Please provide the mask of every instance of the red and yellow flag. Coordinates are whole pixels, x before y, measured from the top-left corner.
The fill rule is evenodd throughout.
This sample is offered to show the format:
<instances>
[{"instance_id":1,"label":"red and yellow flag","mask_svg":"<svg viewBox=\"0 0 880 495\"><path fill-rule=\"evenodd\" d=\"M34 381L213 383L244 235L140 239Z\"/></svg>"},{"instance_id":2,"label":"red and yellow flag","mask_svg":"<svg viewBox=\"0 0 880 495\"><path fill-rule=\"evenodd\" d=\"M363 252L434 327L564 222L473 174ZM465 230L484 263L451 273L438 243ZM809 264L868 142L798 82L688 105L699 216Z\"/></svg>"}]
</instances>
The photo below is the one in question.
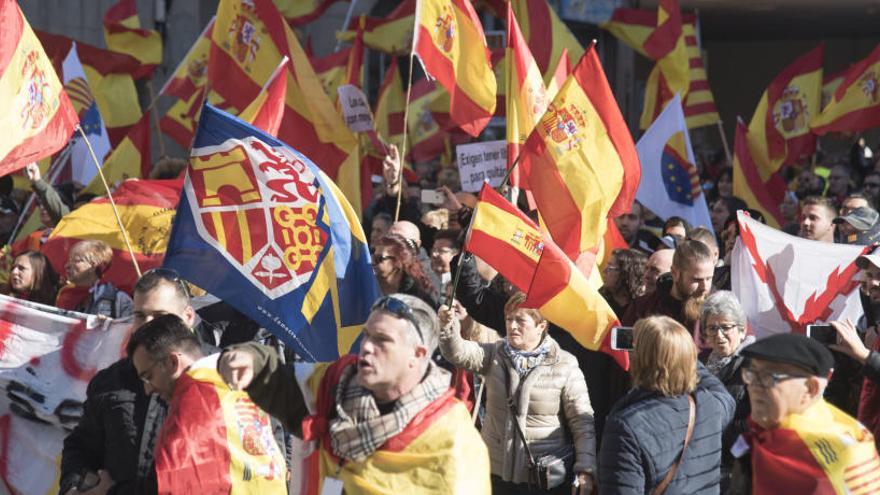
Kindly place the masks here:
<instances>
[{"instance_id":1,"label":"red and yellow flag","mask_svg":"<svg viewBox=\"0 0 880 495\"><path fill-rule=\"evenodd\" d=\"M477 137L488 123L495 111L497 88L483 29L470 0L424 0L419 3L415 39L415 52L419 57L427 73L438 80L451 96L450 116L454 124L472 136Z\"/></svg>"},{"instance_id":2,"label":"red and yellow flag","mask_svg":"<svg viewBox=\"0 0 880 495\"><path fill-rule=\"evenodd\" d=\"M789 493L858 494L872 494L880 492L880 464L873 436L863 425L842 411L820 399L803 412L786 416L775 429L764 430L752 424L753 431L748 435L752 455L753 489L755 494Z\"/></svg>"},{"instance_id":3,"label":"red and yellow flag","mask_svg":"<svg viewBox=\"0 0 880 495\"><path fill-rule=\"evenodd\" d=\"M834 91L831 99L811 124L814 133L821 135L831 132L857 132L876 127L880 127L880 44L868 56L852 66L844 73L839 81L839 85Z\"/></svg>"},{"instance_id":4,"label":"red and yellow flag","mask_svg":"<svg viewBox=\"0 0 880 495\"><path fill-rule=\"evenodd\" d=\"M508 168L516 161L522 145L526 140L545 111L550 100L547 93L541 73L520 31L511 6L507 7L507 24L506 73L505 78L506 86L507 150ZM521 169L515 168L511 174L510 184L521 188L520 173Z\"/></svg>"},{"instance_id":5,"label":"red and yellow flag","mask_svg":"<svg viewBox=\"0 0 880 495\"><path fill-rule=\"evenodd\" d=\"M287 89L287 66L289 62L289 58L285 56L257 97L241 114L240 118L276 137L283 117L285 106L285 100Z\"/></svg>"},{"instance_id":6,"label":"red and yellow flag","mask_svg":"<svg viewBox=\"0 0 880 495\"><path fill-rule=\"evenodd\" d=\"M550 105L524 146L521 166L525 166L529 183L540 213L553 239L571 259L575 260L583 253L597 248L605 232L607 220L630 210L640 179L640 163L629 131L617 105L594 48L590 47Z\"/></svg>"},{"instance_id":7,"label":"red and yellow flag","mask_svg":"<svg viewBox=\"0 0 880 495\"><path fill-rule=\"evenodd\" d=\"M0 0L0 71L0 133L3 137L0 141L0 175L6 175L44 157L51 155L66 145L79 120L50 61L15 0Z\"/></svg>"},{"instance_id":8,"label":"red and yellow flag","mask_svg":"<svg viewBox=\"0 0 880 495\"><path fill-rule=\"evenodd\" d=\"M135 78L151 75L157 66L161 64L163 56L162 40L159 31L142 29L138 15L135 0L119 0L116 4L110 7L105 14L103 20L105 40L109 49L113 51L127 54L135 58L142 64Z\"/></svg>"},{"instance_id":9,"label":"red and yellow flag","mask_svg":"<svg viewBox=\"0 0 880 495\"><path fill-rule=\"evenodd\" d=\"M392 57L391 63L387 69L378 96L374 111L376 130L387 142L396 144L400 150L403 134L403 117L406 106L406 99L398 66L397 57Z\"/></svg>"},{"instance_id":10,"label":"red and yellow flag","mask_svg":"<svg viewBox=\"0 0 880 495\"><path fill-rule=\"evenodd\" d=\"M796 163L799 159L814 152L816 143L815 135L811 132L810 123L820 110L823 75L822 69L824 44L820 45L800 57L782 71L772 80L763 94L748 126L749 147L763 181L765 181L783 166Z\"/></svg>"},{"instance_id":11,"label":"red and yellow flag","mask_svg":"<svg viewBox=\"0 0 880 495\"><path fill-rule=\"evenodd\" d=\"M208 71L208 62L210 50L212 32L215 21L213 17L208 23L175 70L170 76L164 86L158 93L184 99L189 98L203 87L207 79Z\"/></svg>"},{"instance_id":12,"label":"red and yellow flag","mask_svg":"<svg viewBox=\"0 0 880 495\"><path fill-rule=\"evenodd\" d=\"M690 85L690 70L689 55L686 46L678 0L659 0L655 28L647 38L643 46L648 56L657 62L651 72L646 85L645 101L640 122L641 129L647 129L677 92L684 102Z\"/></svg>"},{"instance_id":13,"label":"red and yellow flag","mask_svg":"<svg viewBox=\"0 0 880 495\"><path fill-rule=\"evenodd\" d=\"M142 116L134 80L142 67L137 59L128 55L102 49L76 41L77 52L91 92L94 97L112 145L117 146ZM68 37L41 32L37 33L58 74L62 74L63 61L68 55L74 41Z\"/></svg>"},{"instance_id":14,"label":"red and yellow flag","mask_svg":"<svg viewBox=\"0 0 880 495\"><path fill-rule=\"evenodd\" d=\"M332 101L336 101L337 95L337 88L345 83L347 75L348 64L353 52L353 45L323 57L311 57L309 60L327 95Z\"/></svg>"},{"instance_id":15,"label":"red and yellow flag","mask_svg":"<svg viewBox=\"0 0 880 495\"><path fill-rule=\"evenodd\" d=\"M274 436L269 416L252 402L246 392L230 390L216 370L216 355L195 362L192 367L176 381L168 413L158 437L155 456L158 494L204 493L287 493L287 472L285 458Z\"/></svg>"},{"instance_id":16,"label":"red and yellow flag","mask_svg":"<svg viewBox=\"0 0 880 495\"><path fill-rule=\"evenodd\" d=\"M183 183L182 179L169 180L125 180L112 194L137 260L142 271L161 266L165 254L172 222L179 199ZM129 292L137 278L132 262L110 204L106 197L100 197L78 208L61 219L42 249L58 273L62 273L70 249L81 240L96 239L108 243L113 250L113 262L104 277L118 287Z\"/></svg>"},{"instance_id":17,"label":"red and yellow flag","mask_svg":"<svg viewBox=\"0 0 880 495\"><path fill-rule=\"evenodd\" d=\"M102 170L109 186L114 188L124 181L133 178L147 178L152 167L151 156L151 141L150 112L143 114L142 118L130 129L129 133L122 141L106 158L102 166ZM100 177L96 176L83 190L82 193L91 193L99 196L105 195L106 191Z\"/></svg>"},{"instance_id":18,"label":"red and yellow flag","mask_svg":"<svg viewBox=\"0 0 880 495\"><path fill-rule=\"evenodd\" d=\"M448 95L444 89L428 79L423 79L413 84L409 106L408 130L409 150L407 160L416 162L432 160L444 151L445 141L448 134L438 121L439 116L431 106L436 102L448 99Z\"/></svg>"},{"instance_id":19,"label":"red and yellow flag","mask_svg":"<svg viewBox=\"0 0 880 495\"><path fill-rule=\"evenodd\" d=\"M780 207L787 189L785 180L780 176L778 172L771 174L767 180L763 179L748 145L748 130L743 122L738 118L736 127L733 162L733 195L744 200L749 207L761 211L770 226L778 229L782 227L784 222Z\"/></svg>"},{"instance_id":20,"label":"red and yellow flag","mask_svg":"<svg viewBox=\"0 0 880 495\"><path fill-rule=\"evenodd\" d=\"M298 26L306 24L315 20L322 16L329 7L338 0L274 0L275 5L291 26Z\"/></svg>"},{"instance_id":21,"label":"red and yellow flag","mask_svg":"<svg viewBox=\"0 0 880 495\"><path fill-rule=\"evenodd\" d=\"M394 55L403 55L408 54L412 45L415 16L416 0L403 0L393 11L383 18L367 17L364 22L364 45L372 50ZM342 41L354 41L360 20L353 19L347 31L337 32L337 38Z\"/></svg>"}]
</instances>

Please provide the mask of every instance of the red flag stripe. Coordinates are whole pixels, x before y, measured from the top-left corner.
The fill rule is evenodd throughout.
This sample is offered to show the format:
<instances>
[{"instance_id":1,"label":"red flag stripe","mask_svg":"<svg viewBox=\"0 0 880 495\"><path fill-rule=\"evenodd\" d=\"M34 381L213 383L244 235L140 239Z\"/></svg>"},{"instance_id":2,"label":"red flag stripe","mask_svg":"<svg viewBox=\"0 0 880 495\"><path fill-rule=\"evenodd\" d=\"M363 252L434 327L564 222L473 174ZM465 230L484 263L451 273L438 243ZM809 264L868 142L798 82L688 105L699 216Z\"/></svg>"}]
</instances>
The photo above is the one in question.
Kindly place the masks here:
<instances>
[{"instance_id":1,"label":"red flag stripe","mask_svg":"<svg viewBox=\"0 0 880 495\"><path fill-rule=\"evenodd\" d=\"M14 55L24 31L24 19L15 3L12 8L6 8L0 9L0 13L5 14L0 20L0 47L0 78L2 78L9 66L10 61Z\"/></svg>"}]
</instances>

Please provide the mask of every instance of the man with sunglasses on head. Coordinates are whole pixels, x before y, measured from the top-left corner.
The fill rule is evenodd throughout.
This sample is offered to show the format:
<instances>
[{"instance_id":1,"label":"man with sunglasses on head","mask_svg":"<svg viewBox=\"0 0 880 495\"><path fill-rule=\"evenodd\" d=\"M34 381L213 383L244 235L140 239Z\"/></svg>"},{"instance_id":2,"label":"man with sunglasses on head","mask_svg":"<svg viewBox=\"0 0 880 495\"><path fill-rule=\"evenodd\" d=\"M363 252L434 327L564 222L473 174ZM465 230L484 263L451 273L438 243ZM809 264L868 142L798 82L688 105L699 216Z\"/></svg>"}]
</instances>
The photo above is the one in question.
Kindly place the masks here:
<instances>
[{"instance_id":1,"label":"man with sunglasses on head","mask_svg":"<svg viewBox=\"0 0 880 495\"><path fill-rule=\"evenodd\" d=\"M433 363L431 357L438 344L439 322L436 314L426 303L415 297L403 294L393 294L379 299L374 305L364 327L358 354L345 356L333 363L293 368L282 365L270 348L251 343L234 346L223 352L218 364L219 373L232 389L245 390L257 405L280 420L288 430L308 441L317 441L320 476L308 479L308 492L347 493L490 493L488 452L463 403L456 399L450 385L450 374Z\"/></svg>"},{"instance_id":2,"label":"man with sunglasses on head","mask_svg":"<svg viewBox=\"0 0 880 495\"><path fill-rule=\"evenodd\" d=\"M794 333L779 333L763 339L743 349L742 354L750 361L742 370L742 378L747 387L751 404L750 431L745 434L745 442L739 440L730 451L740 457L747 451L751 452L752 486L754 494L811 493L877 493L880 489L880 463L871 433L862 424L822 399L834 362L831 352L818 341Z\"/></svg>"},{"instance_id":3,"label":"man with sunglasses on head","mask_svg":"<svg viewBox=\"0 0 880 495\"><path fill-rule=\"evenodd\" d=\"M153 454L157 435L166 415L167 405L158 395L145 393L144 386L129 358L125 358L98 372L88 385L82 418L77 426L65 439L61 463L60 494L102 494L107 493L132 494L155 493L155 478L153 474ZM191 329L197 320L185 283L175 271L161 268L146 272L134 286L132 330L162 315L171 314L178 316ZM216 351L215 347L203 344L207 355Z\"/></svg>"}]
</instances>

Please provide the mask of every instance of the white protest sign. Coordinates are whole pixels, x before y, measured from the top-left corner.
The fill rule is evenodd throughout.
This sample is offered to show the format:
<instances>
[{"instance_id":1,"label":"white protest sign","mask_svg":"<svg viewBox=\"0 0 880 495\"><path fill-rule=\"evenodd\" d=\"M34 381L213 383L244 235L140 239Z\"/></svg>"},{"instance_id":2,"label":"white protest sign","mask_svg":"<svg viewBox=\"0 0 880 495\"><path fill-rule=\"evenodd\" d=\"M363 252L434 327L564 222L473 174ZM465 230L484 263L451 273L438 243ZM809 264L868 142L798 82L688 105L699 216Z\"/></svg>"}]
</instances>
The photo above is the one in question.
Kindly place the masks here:
<instances>
[{"instance_id":1,"label":"white protest sign","mask_svg":"<svg viewBox=\"0 0 880 495\"><path fill-rule=\"evenodd\" d=\"M507 169L507 142L503 140L498 140L460 145L456 147L457 160L462 188L464 192L479 192L485 179L489 182L492 187L499 187Z\"/></svg>"},{"instance_id":2,"label":"white protest sign","mask_svg":"<svg viewBox=\"0 0 880 495\"><path fill-rule=\"evenodd\" d=\"M354 85L346 84L338 87L337 90L345 121L350 130L354 132L367 132L374 128L373 120L367 98L363 91Z\"/></svg>"}]
</instances>

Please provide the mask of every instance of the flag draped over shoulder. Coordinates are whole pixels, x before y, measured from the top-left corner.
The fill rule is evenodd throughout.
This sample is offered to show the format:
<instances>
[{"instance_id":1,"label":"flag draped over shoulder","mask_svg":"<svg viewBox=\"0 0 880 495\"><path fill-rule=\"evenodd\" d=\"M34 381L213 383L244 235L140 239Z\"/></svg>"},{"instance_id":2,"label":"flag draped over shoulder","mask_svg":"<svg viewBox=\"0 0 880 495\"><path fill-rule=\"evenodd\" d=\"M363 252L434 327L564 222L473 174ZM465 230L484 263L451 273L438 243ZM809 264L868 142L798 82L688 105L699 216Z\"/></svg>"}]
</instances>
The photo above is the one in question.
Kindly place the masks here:
<instances>
[{"instance_id":1,"label":"flag draped over shoulder","mask_svg":"<svg viewBox=\"0 0 880 495\"><path fill-rule=\"evenodd\" d=\"M112 194L132 246L135 258L143 272L162 264L168 242L168 237L182 185L182 180L129 180L122 183ZM80 207L63 217L41 249L57 272L61 274L71 248L81 240L92 239L105 241L113 250L113 262L103 277L123 290L130 290L138 278L131 259L108 199L100 197Z\"/></svg>"},{"instance_id":2,"label":"flag draped over shoulder","mask_svg":"<svg viewBox=\"0 0 880 495\"><path fill-rule=\"evenodd\" d=\"M64 439L79 421L88 384L97 372L121 359L131 325L131 320L99 321L90 316L0 295L0 392L0 444L4 452L0 462L0 481L6 493L37 495L53 495L58 493L58 471Z\"/></svg>"},{"instance_id":3,"label":"flag draped over shoulder","mask_svg":"<svg viewBox=\"0 0 880 495\"><path fill-rule=\"evenodd\" d=\"M497 87L482 27L470 0L420 0L417 5L416 30L414 42L415 52L419 57L427 73L438 80L451 96L450 117L453 123L472 136L477 137L488 123L495 111Z\"/></svg>"},{"instance_id":4,"label":"flag draped over shoulder","mask_svg":"<svg viewBox=\"0 0 880 495\"><path fill-rule=\"evenodd\" d=\"M686 123L680 100L677 94L641 138L636 146L642 168L642 179L635 198L664 221L672 216L678 216L688 221L692 226L702 226L713 230L705 197L703 193Z\"/></svg>"},{"instance_id":5,"label":"flag draped over shoulder","mask_svg":"<svg viewBox=\"0 0 880 495\"><path fill-rule=\"evenodd\" d=\"M332 181L308 158L261 131L207 104L202 111L184 189L178 209L164 265L173 268L188 280L224 300L279 337L288 346L308 361L331 361L348 352L379 293L362 228L352 208Z\"/></svg>"},{"instance_id":6,"label":"flag draped over shoulder","mask_svg":"<svg viewBox=\"0 0 880 495\"><path fill-rule=\"evenodd\" d=\"M880 127L880 44L868 56L849 68L838 78L834 79L838 84L831 97L821 112L813 121L811 125L814 133L821 135L831 132L858 132L875 127Z\"/></svg>"},{"instance_id":7,"label":"flag draped over shoulder","mask_svg":"<svg viewBox=\"0 0 880 495\"><path fill-rule=\"evenodd\" d=\"M824 43L798 58L784 69L772 80L763 94L748 126L749 131L748 136L749 146L762 179L766 181L769 177L783 166L796 163L799 159L814 152L816 143L815 135L810 131L810 122L820 111L823 74L822 65L823 61Z\"/></svg>"},{"instance_id":8,"label":"flag draped over shoulder","mask_svg":"<svg viewBox=\"0 0 880 495\"><path fill-rule=\"evenodd\" d=\"M859 283L855 261L867 248L860 246L823 243L791 236L757 221L741 211L738 215L740 235L734 248L731 262L733 291L741 302L749 322L758 338L781 332L803 333L807 324L849 319L855 322L863 312L859 296Z\"/></svg>"},{"instance_id":9,"label":"flag draped over shoulder","mask_svg":"<svg viewBox=\"0 0 880 495\"><path fill-rule=\"evenodd\" d=\"M135 0L119 0L116 4L110 7L105 14L103 20L105 40L109 49L113 51L127 54L137 59L142 65L135 78L150 76L157 66L162 63L163 53L162 40L159 31L142 29L138 15Z\"/></svg>"},{"instance_id":10,"label":"flag draped over shoulder","mask_svg":"<svg viewBox=\"0 0 880 495\"><path fill-rule=\"evenodd\" d=\"M151 136L150 113L145 113L142 117L130 130L128 134L116 148L107 156L102 166L102 170L109 186L113 188L128 179L139 178L147 178L152 167L151 154ZM88 193L98 195L106 194L101 178L96 175L88 185L83 189L82 193Z\"/></svg>"},{"instance_id":11,"label":"flag draped over shoulder","mask_svg":"<svg viewBox=\"0 0 880 495\"><path fill-rule=\"evenodd\" d=\"M67 142L78 122L77 116L50 61L15 0L0 0L0 88L0 132L4 138L0 142L0 175L8 174L61 149Z\"/></svg>"},{"instance_id":12,"label":"flag draped over shoulder","mask_svg":"<svg viewBox=\"0 0 880 495\"><path fill-rule=\"evenodd\" d=\"M524 146L522 163L539 211L553 239L571 259L576 260L581 253L598 248L607 224L606 218L618 216L630 210L640 179L640 165L633 141L606 79L595 49L591 47L582 58L567 81L557 94Z\"/></svg>"},{"instance_id":13,"label":"flag draped over shoulder","mask_svg":"<svg viewBox=\"0 0 880 495\"><path fill-rule=\"evenodd\" d=\"M246 392L230 390L216 370L219 353L196 361L176 382L167 417L164 422L157 441L155 458L158 494L203 493L285 493L287 488L287 472L285 459L273 434L269 416L253 403Z\"/></svg>"},{"instance_id":14,"label":"flag draped over shoulder","mask_svg":"<svg viewBox=\"0 0 880 495\"><path fill-rule=\"evenodd\" d=\"M733 160L733 194L746 202L749 207L761 211L770 226L777 228L782 228L784 220L780 207L787 190L786 182L779 172L771 174L766 181L762 178L760 171L748 145L748 130L742 120L738 119L736 124Z\"/></svg>"}]
</instances>

